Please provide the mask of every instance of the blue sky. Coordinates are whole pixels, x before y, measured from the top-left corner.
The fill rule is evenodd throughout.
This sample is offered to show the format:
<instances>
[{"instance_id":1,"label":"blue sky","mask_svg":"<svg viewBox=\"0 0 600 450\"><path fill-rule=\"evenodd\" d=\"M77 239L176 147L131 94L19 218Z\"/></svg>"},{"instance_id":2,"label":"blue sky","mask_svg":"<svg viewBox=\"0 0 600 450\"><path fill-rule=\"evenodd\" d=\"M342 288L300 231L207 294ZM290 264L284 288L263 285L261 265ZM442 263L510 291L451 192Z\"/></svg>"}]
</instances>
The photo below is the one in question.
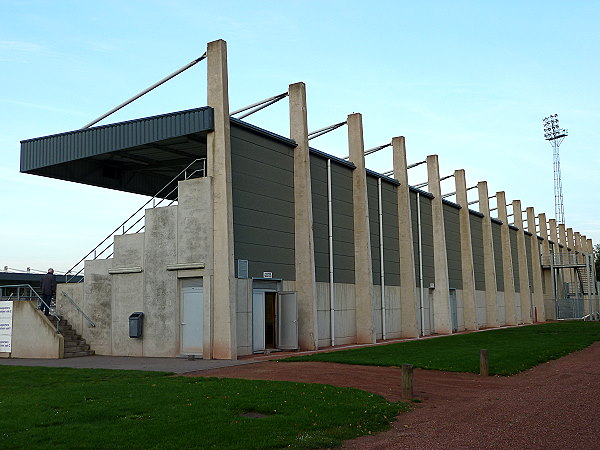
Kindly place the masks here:
<instances>
[{"instance_id":1,"label":"blue sky","mask_svg":"<svg viewBox=\"0 0 600 450\"><path fill-rule=\"evenodd\" d=\"M392 136L406 135L409 163L419 161L429 154L439 154L441 175L465 168L468 186L487 179L491 192L506 190L507 200L520 199L523 204L554 217L552 147L543 139L542 118L555 112L570 134L560 147L566 224L600 243L600 157L596 147L600 137L600 57L600 1L419 1L243 1L216 2L185 0L74 1L4 0L0 2L0 183L2 206L0 214L0 267L67 270L146 200L142 197L19 173L20 140L77 129L203 53L207 42L221 38L228 42L231 110L286 91L289 84L303 80L307 86L309 128L313 130L344 120L349 113L362 112L366 148L389 142ZM101 123L105 124L206 105L205 64L201 63ZM284 135L288 133L287 103L283 101L248 118L251 123ZM343 128L310 142L317 148L340 157L347 155L347 136ZM385 150L367 157L367 167L379 171L391 169L391 151ZM425 172L411 171L411 185L425 180ZM443 183L443 192L454 191L451 179Z\"/></svg>"}]
</instances>

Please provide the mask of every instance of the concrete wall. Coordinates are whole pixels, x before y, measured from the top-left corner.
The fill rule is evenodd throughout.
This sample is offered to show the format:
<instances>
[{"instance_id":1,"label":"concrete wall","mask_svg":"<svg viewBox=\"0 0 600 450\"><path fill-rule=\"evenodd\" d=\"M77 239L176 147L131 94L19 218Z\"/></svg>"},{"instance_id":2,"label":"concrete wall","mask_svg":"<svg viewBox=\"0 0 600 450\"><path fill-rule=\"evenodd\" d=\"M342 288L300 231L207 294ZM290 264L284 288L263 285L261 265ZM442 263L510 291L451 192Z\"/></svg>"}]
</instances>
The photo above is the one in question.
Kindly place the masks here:
<instances>
[{"instance_id":1,"label":"concrete wall","mask_svg":"<svg viewBox=\"0 0 600 450\"><path fill-rule=\"evenodd\" d=\"M1 352L0 357L25 358L62 358L64 354L64 346L63 335L57 334L53 325L41 311L37 310L36 302L26 301L13 301L12 336L11 353Z\"/></svg>"},{"instance_id":2,"label":"concrete wall","mask_svg":"<svg viewBox=\"0 0 600 450\"><path fill-rule=\"evenodd\" d=\"M85 282L76 284L60 284L57 290L58 310L68 319L96 353L100 355L133 356L177 356L180 352L180 279L192 277L204 277L204 295L205 349L210 335L210 260L212 225L211 202L211 182L209 178L198 178L179 183L178 205L145 210L145 229L142 233L114 236L114 258L85 261ZM143 338L129 338L129 316L134 312L144 312ZM66 292L97 326L92 327L61 293Z\"/></svg>"}]
</instances>

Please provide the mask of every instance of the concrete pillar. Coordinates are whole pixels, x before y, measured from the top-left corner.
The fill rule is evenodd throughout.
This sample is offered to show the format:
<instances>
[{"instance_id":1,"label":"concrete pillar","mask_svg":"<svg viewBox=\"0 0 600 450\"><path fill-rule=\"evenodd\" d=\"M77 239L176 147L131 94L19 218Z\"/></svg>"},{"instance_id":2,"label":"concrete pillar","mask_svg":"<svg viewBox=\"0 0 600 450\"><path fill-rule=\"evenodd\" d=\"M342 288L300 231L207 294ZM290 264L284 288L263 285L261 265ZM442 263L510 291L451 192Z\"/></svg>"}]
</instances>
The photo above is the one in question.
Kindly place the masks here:
<instances>
[{"instance_id":1,"label":"concrete pillar","mask_svg":"<svg viewBox=\"0 0 600 450\"><path fill-rule=\"evenodd\" d=\"M574 242L574 248L575 250L578 254L577 258L577 262L579 262L583 261L582 257L581 256L582 251L581 242L581 236L579 232L575 232L573 236Z\"/></svg>"},{"instance_id":2,"label":"concrete pillar","mask_svg":"<svg viewBox=\"0 0 600 450\"><path fill-rule=\"evenodd\" d=\"M468 204L465 171L461 169L454 172L456 196L457 203L461 206L459 213L460 228L461 254L462 286L462 296L465 328L468 330L475 330L479 329L477 320L475 296L475 283L470 223L470 217Z\"/></svg>"},{"instance_id":3,"label":"concrete pillar","mask_svg":"<svg viewBox=\"0 0 600 450\"><path fill-rule=\"evenodd\" d=\"M207 69L208 105L214 109L214 131L207 134L207 160L208 176L212 178L213 192L213 219L212 276L210 300L210 319L212 354L204 357L219 359L237 359L236 324L235 320L236 306L234 264L233 219L231 179L231 153L228 84L227 55L226 41L218 40L208 44L207 55Z\"/></svg>"},{"instance_id":4,"label":"concrete pillar","mask_svg":"<svg viewBox=\"0 0 600 450\"><path fill-rule=\"evenodd\" d=\"M483 246L486 307L486 323L487 327L499 327L497 301L497 286L492 229L487 182L482 181L477 184L478 189L479 205L480 213L484 215L482 222Z\"/></svg>"},{"instance_id":5,"label":"concrete pillar","mask_svg":"<svg viewBox=\"0 0 600 450\"><path fill-rule=\"evenodd\" d=\"M304 83L297 83L289 86L290 132L290 137L298 144L294 151L294 190L295 212L295 254L296 286L298 301L298 321L299 345L301 350L314 350L318 348L317 302L315 269L311 183L307 118L306 92Z\"/></svg>"},{"instance_id":6,"label":"concrete pillar","mask_svg":"<svg viewBox=\"0 0 600 450\"><path fill-rule=\"evenodd\" d=\"M549 237L551 241L555 244L554 246L555 260L559 261L559 257L557 256L560 252L558 234L556 222L556 219L549 219L548 221Z\"/></svg>"},{"instance_id":7,"label":"concrete pillar","mask_svg":"<svg viewBox=\"0 0 600 450\"><path fill-rule=\"evenodd\" d=\"M392 141L394 178L401 184L397 187L397 195L399 230L400 281L401 309L401 332L403 337L419 337L419 323L418 314L420 314L418 295L416 291L415 258L414 252L412 222L409 192L405 137L394 137Z\"/></svg>"},{"instance_id":8,"label":"concrete pillar","mask_svg":"<svg viewBox=\"0 0 600 450\"><path fill-rule=\"evenodd\" d=\"M514 278L512 260L512 255L510 241L510 231L508 222L505 193L503 190L496 193L498 216L499 220L502 221L501 232L502 258L503 268L505 316L505 325L517 325L518 323L516 312Z\"/></svg>"},{"instance_id":9,"label":"concrete pillar","mask_svg":"<svg viewBox=\"0 0 600 450\"><path fill-rule=\"evenodd\" d=\"M441 194L440 180L438 159L438 155L428 155L427 160L428 184L430 193L435 196L431 201L433 233L434 267L435 277L435 285L433 289L430 289L434 314L433 329L435 333L448 334L452 333L452 328L450 308L447 256L443 210Z\"/></svg>"},{"instance_id":10,"label":"concrete pillar","mask_svg":"<svg viewBox=\"0 0 600 450\"><path fill-rule=\"evenodd\" d=\"M540 248L537 236L538 236L536 228L534 208L532 207L526 207L528 230L531 235L531 253L532 275L532 281L534 308L534 315L532 319L536 320L538 322L545 322L546 319L543 292L542 275L540 255Z\"/></svg>"},{"instance_id":11,"label":"concrete pillar","mask_svg":"<svg viewBox=\"0 0 600 450\"><path fill-rule=\"evenodd\" d=\"M544 299L546 319L554 319L556 313L555 298L554 275L552 269L543 270L542 275L544 282ZM553 255L550 251L550 238L548 224L545 213L540 213L538 216L539 232L540 237L543 239L541 245L542 250L541 255L541 260L543 265L550 266L553 262Z\"/></svg>"},{"instance_id":12,"label":"concrete pillar","mask_svg":"<svg viewBox=\"0 0 600 450\"><path fill-rule=\"evenodd\" d=\"M568 245L565 224L558 224L558 237L560 243L563 247L561 251L561 260L564 264L568 264ZM564 281L569 282L570 280L569 276L570 270L563 270L565 279Z\"/></svg>"},{"instance_id":13,"label":"concrete pillar","mask_svg":"<svg viewBox=\"0 0 600 450\"><path fill-rule=\"evenodd\" d=\"M519 282L521 305L521 318L524 323L532 323L532 312L533 308L531 290L528 269L525 238L526 239L522 216L522 208L520 200L513 200L512 204L514 223L515 227L519 228L517 235L517 254L519 266Z\"/></svg>"},{"instance_id":14,"label":"concrete pillar","mask_svg":"<svg viewBox=\"0 0 600 450\"><path fill-rule=\"evenodd\" d=\"M348 127L349 159L356 167L353 173L354 230L355 262L355 288L356 310L356 325L357 343L375 343L375 337L373 319L373 282L367 188L363 135L362 116L358 112L348 116L347 123Z\"/></svg>"}]
</instances>

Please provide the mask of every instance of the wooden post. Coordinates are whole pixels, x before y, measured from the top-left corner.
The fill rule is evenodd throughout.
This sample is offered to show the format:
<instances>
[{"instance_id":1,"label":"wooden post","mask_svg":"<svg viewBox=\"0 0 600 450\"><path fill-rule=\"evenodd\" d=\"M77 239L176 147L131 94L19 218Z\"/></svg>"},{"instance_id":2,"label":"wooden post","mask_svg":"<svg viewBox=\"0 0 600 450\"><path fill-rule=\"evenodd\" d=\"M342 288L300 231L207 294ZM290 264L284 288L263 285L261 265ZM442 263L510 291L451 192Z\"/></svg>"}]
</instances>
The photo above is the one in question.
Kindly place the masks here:
<instances>
[{"instance_id":1,"label":"wooden post","mask_svg":"<svg viewBox=\"0 0 600 450\"><path fill-rule=\"evenodd\" d=\"M413 397L413 365L409 364L402 364L402 398L405 400L411 400Z\"/></svg>"},{"instance_id":2,"label":"wooden post","mask_svg":"<svg viewBox=\"0 0 600 450\"><path fill-rule=\"evenodd\" d=\"M488 350L486 349L481 349L480 352L480 375L484 376L488 376L489 374L489 369Z\"/></svg>"}]
</instances>

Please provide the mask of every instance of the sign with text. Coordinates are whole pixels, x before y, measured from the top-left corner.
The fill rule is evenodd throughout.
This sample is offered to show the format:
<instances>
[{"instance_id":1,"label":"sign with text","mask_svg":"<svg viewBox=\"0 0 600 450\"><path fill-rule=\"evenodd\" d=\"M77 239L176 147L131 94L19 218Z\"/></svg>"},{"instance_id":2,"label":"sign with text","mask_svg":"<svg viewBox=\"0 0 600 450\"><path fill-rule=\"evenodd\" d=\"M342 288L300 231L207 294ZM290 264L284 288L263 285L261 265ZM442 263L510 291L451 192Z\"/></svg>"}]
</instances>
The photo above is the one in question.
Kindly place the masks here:
<instances>
[{"instance_id":1,"label":"sign with text","mask_svg":"<svg viewBox=\"0 0 600 450\"><path fill-rule=\"evenodd\" d=\"M13 303L12 301L0 301L0 352L11 352L12 334Z\"/></svg>"}]
</instances>

